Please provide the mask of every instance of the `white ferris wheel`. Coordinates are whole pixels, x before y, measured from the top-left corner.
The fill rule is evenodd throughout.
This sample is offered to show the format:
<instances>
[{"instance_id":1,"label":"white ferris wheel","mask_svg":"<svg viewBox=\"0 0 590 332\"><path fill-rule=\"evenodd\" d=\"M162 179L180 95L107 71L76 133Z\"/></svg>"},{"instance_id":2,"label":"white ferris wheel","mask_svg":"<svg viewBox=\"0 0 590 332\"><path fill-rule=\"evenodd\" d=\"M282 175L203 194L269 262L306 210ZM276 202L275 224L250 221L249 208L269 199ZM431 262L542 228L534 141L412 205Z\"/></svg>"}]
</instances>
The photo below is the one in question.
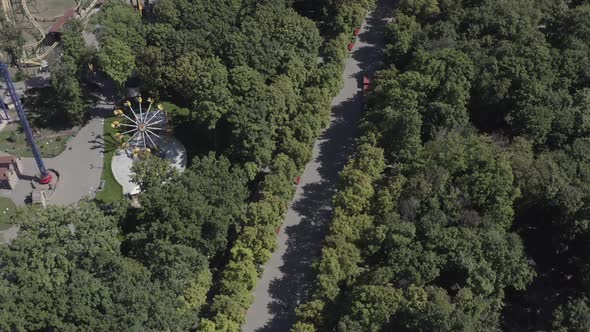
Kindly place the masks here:
<instances>
[{"instance_id":1,"label":"white ferris wheel","mask_svg":"<svg viewBox=\"0 0 590 332\"><path fill-rule=\"evenodd\" d=\"M151 97L147 99L148 107L144 111L143 98L140 96L134 99L138 104L135 110L130 100L125 101L123 104L128 111L127 113L121 109L116 109L113 114L123 120L116 120L111 125L112 128L121 128L122 130L113 135L121 143L119 148L130 151L135 156L147 156L159 146L155 143L163 138L160 135L168 129L168 119L165 111L163 105L157 104L154 111L152 108L154 101Z\"/></svg>"}]
</instances>

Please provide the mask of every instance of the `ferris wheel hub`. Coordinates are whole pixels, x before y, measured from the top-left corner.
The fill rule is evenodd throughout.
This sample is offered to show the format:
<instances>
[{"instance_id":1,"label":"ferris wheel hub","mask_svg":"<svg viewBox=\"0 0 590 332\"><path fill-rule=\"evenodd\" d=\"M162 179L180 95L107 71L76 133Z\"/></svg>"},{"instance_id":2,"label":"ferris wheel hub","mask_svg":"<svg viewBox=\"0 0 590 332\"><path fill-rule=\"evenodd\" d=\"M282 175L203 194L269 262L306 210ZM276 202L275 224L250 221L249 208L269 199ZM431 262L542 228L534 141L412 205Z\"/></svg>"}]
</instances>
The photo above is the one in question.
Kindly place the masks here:
<instances>
[{"instance_id":1,"label":"ferris wheel hub","mask_svg":"<svg viewBox=\"0 0 590 332\"><path fill-rule=\"evenodd\" d=\"M147 99L148 105L147 109L142 105L143 99L140 97L134 99L137 103L135 109L130 99L123 103L128 114L121 109L117 109L113 112L122 122L115 121L110 125L114 128L120 128L121 132L116 133L114 136L118 141L121 141L120 148L125 149L129 149L135 155L142 157L149 155L152 149L157 149L157 143L161 138L161 134L167 132L168 119L164 107L160 104L156 105L155 110L152 107L154 102L152 98Z\"/></svg>"}]
</instances>

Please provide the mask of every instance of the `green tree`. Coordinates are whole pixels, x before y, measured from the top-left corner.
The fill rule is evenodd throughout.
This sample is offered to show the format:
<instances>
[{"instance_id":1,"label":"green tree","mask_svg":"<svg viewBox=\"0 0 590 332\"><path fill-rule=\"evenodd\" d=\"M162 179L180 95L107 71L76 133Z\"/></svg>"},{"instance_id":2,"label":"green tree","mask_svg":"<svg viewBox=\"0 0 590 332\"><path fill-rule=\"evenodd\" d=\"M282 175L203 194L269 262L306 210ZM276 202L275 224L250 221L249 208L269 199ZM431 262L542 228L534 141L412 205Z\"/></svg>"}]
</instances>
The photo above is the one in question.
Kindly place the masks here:
<instances>
[{"instance_id":1,"label":"green tree","mask_svg":"<svg viewBox=\"0 0 590 332\"><path fill-rule=\"evenodd\" d=\"M132 173L131 180L138 185L143 192L152 188L156 188L167 182L174 182L179 175L177 170L171 164L169 160L149 155L147 158L138 160L134 162L131 169Z\"/></svg>"},{"instance_id":2,"label":"green tree","mask_svg":"<svg viewBox=\"0 0 590 332\"><path fill-rule=\"evenodd\" d=\"M183 55L177 59L174 70L170 75L172 79L172 84L178 92L178 94L186 98L187 103L191 105L191 109L197 111L197 119L201 122L205 123L209 129L215 128L217 121L230 109L232 99L228 89L228 75L225 67L218 58L202 58L196 53L189 53Z\"/></svg>"},{"instance_id":3,"label":"green tree","mask_svg":"<svg viewBox=\"0 0 590 332\"><path fill-rule=\"evenodd\" d=\"M383 325L389 321L397 310L399 305L402 300L402 291L391 287L383 286L368 285L357 288L351 296L353 299L350 305L350 314L342 318L338 325L339 331L356 331L360 330L367 331L381 331Z\"/></svg>"},{"instance_id":4,"label":"green tree","mask_svg":"<svg viewBox=\"0 0 590 332\"><path fill-rule=\"evenodd\" d=\"M590 308L587 298L580 298L569 302L564 306L558 308L554 314L553 330L557 332L576 331L586 331L590 330Z\"/></svg>"},{"instance_id":5,"label":"green tree","mask_svg":"<svg viewBox=\"0 0 590 332\"><path fill-rule=\"evenodd\" d=\"M87 57L88 50L86 49L85 42L82 36L83 27L81 22L77 20L69 20L64 26L63 30L64 30L61 36L61 45L63 52L63 57L71 57L77 65L79 69L82 67L83 60Z\"/></svg>"},{"instance_id":6,"label":"green tree","mask_svg":"<svg viewBox=\"0 0 590 332\"><path fill-rule=\"evenodd\" d=\"M240 33L229 34L227 48L223 57L228 61L230 67L235 67L241 65L247 65L259 71L268 78L286 71L285 66L295 59L300 59L303 64L302 68L307 71L316 65L318 51L321 41L319 34L313 22L297 14L294 10L285 7L284 3L279 2L258 6L252 14L243 18L240 25Z\"/></svg>"},{"instance_id":7,"label":"green tree","mask_svg":"<svg viewBox=\"0 0 590 332\"><path fill-rule=\"evenodd\" d=\"M126 44L134 51L139 51L145 44L145 40L143 36L143 27L140 13L131 6L123 2L115 0L106 0L102 5L99 13L96 17L97 22L102 26L99 35L99 41L104 44L110 39L118 39Z\"/></svg>"},{"instance_id":8,"label":"green tree","mask_svg":"<svg viewBox=\"0 0 590 332\"><path fill-rule=\"evenodd\" d=\"M52 120L57 123L61 119L65 119L73 124L79 124L83 122L85 113L85 109L82 98L83 95L79 80L79 66L74 59L68 55L64 55L59 65L52 73L52 85L56 93L56 98L59 109L53 114L58 118Z\"/></svg>"},{"instance_id":9,"label":"green tree","mask_svg":"<svg viewBox=\"0 0 590 332\"><path fill-rule=\"evenodd\" d=\"M80 329L99 330L161 330L166 328L187 329L189 320L175 311L180 302L163 285L152 281L150 273L142 265L119 254L118 230L113 219L105 216L94 204L83 201L76 206L64 207L53 207L43 210L36 208L23 209L16 219L20 225L19 236L8 245L0 248L0 256L3 263L1 269L0 297L12 297L6 302L14 305L0 307L0 317L7 318L2 320L2 327L12 330L76 330Z\"/></svg>"},{"instance_id":10,"label":"green tree","mask_svg":"<svg viewBox=\"0 0 590 332\"><path fill-rule=\"evenodd\" d=\"M153 243L159 240L194 248L200 253L208 257L212 257L226 249L227 237L230 228L235 227L238 219L243 212L243 203L246 197L244 182L245 177L240 169L232 166L226 157L217 158L212 154L201 158L195 158L191 168L184 171L175 181L167 182L157 186L148 186L147 190L141 195L142 209L138 217L138 231L130 235L131 240L138 245L135 254L143 260L149 260L150 256L143 253L144 249L142 244Z\"/></svg>"},{"instance_id":11,"label":"green tree","mask_svg":"<svg viewBox=\"0 0 590 332\"><path fill-rule=\"evenodd\" d=\"M109 36L102 39L100 48L97 54L99 64L104 72L116 83L119 88L122 88L127 80L135 68L135 56L130 46L116 37Z\"/></svg>"},{"instance_id":12,"label":"green tree","mask_svg":"<svg viewBox=\"0 0 590 332\"><path fill-rule=\"evenodd\" d=\"M1 14L0 19L0 50L6 53L11 59L4 59L3 61L7 62L11 60L14 62L21 57L22 51L25 41L21 30L16 27L16 25L6 21L6 16Z\"/></svg>"}]
</instances>

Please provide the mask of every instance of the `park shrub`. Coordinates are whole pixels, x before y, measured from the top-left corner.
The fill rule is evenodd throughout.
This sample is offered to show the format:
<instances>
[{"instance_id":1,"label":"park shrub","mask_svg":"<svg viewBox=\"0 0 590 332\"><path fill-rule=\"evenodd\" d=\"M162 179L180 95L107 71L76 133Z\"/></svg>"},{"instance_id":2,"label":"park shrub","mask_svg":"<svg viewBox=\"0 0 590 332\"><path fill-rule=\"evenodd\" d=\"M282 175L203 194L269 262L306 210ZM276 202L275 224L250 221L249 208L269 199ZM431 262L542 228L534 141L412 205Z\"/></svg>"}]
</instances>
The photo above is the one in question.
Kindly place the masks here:
<instances>
[{"instance_id":1,"label":"park shrub","mask_svg":"<svg viewBox=\"0 0 590 332\"><path fill-rule=\"evenodd\" d=\"M11 131L7 139L7 141L8 141L12 143L16 143L16 142L18 138L18 134L16 130L12 130L14 131Z\"/></svg>"}]
</instances>

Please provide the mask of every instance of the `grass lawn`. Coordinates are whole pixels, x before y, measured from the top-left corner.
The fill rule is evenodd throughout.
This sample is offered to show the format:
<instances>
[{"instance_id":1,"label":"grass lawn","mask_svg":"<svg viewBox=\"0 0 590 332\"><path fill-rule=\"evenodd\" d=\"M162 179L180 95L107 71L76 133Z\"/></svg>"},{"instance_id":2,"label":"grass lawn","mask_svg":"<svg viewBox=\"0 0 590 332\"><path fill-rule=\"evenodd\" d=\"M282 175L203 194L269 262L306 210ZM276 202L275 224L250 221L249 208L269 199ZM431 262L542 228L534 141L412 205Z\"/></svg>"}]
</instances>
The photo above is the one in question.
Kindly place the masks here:
<instances>
[{"instance_id":1,"label":"grass lawn","mask_svg":"<svg viewBox=\"0 0 590 332\"><path fill-rule=\"evenodd\" d=\"M106 203L110 203L121 200L123 198L121 185L117 182L112 173L111 162L114 154L118 146L118 144L112 136L117 131L111 127L111 123L117 119L115 116L110 118L106 118L104 122L104 136L105 148L103 169L103 173L101 179L105 181L103 190L96 193L96 199Z\"/></svg>"},{"instance_id":2,"label":"grass lawn","mask_svg":"<svg viewBox=\"0 0 590 332\"><path fill-rule=\"evenodd\" d=\"M20 130L20 126L16 123L10 123L0 134L0 150L14 155L18 155L24 157L32 157L32 152L27 143L25 134ZM50 158L55 157L64 151L67 138L73 133L69 132L61 133L43 129L41 131L41 136L35 139L38 146L43 157Z\"/></svg>"},{"instance_id":3,"label":"grass lawn","mask_svg":"<svg viewBox=\"0 0 590 332\"><path fill-rule=\"evenodd\" d=\"M5 230L11 227L13 225L8 224L10 217L14 214L16 206L15 205L11 199L6 197L0 197L0 230Z\"/></svg>"}]
</instances>

